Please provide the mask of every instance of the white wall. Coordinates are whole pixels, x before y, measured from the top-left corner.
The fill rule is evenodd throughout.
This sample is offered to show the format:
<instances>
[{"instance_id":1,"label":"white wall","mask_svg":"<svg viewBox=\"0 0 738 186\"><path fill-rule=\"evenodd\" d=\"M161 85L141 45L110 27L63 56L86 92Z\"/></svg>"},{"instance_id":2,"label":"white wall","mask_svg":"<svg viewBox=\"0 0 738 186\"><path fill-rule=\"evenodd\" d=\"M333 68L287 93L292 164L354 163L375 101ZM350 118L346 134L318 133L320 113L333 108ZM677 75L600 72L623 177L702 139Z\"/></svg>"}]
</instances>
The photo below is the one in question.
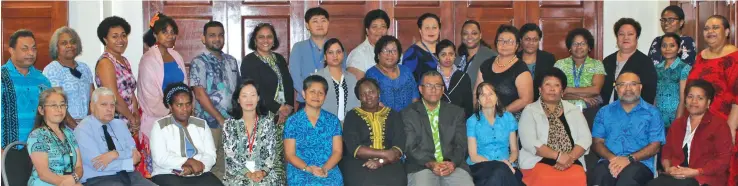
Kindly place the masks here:
<instances>
[{"instance_id":1,"label":"white wall","mask_svg":"<svg viewBox=\"0 0 738 186\"><path fill-rule=\"evenodd\" d=\"M661 29L659 20L661 11L666 7L669 6L669 2L661 0L662 1L605 1L603 5L603 25L603 56L607 56L617 51L616 43L616 37L613 31L613 26L620 18L629 17L634 19L639 22L642 28L641 34L638 43L638 48L642 53L647 53L651 43L654 38L663 34Z\"/></svg>"},{"instance_id":2,"label":"white wall","mask_svg":"<svg viewBox=\"0 0 738 186\"><path fill-rule=\"evenodd\" d=\"M69 1L69 26L77 31L81 38L83 47L83 53L77 57L77 61L84 62L94 71L95 63L104 51L104 47L97 37L97 28L100 22L106 17L115 15L124 18L131 26L131 32L128 36L128 46L124 56L128 59L132 66L133 73L137 77L139 61L143 53L143 42L142 40L144 31L143 24L143 9L141 1L111 1L96 0L92 1Z\"/></svg>"}]
</instances>

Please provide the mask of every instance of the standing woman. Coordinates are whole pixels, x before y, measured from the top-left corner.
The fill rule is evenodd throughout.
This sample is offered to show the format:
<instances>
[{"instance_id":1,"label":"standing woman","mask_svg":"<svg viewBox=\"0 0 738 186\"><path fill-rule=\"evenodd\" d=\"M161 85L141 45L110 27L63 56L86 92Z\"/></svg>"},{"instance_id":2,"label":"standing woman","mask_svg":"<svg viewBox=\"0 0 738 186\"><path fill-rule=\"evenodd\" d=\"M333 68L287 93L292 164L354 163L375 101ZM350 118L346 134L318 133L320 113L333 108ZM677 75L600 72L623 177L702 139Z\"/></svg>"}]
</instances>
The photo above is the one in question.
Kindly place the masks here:
<instances>
[{"instance_id":1,"label":"standing woman","mask_svg":"<svg viewBox=\"0 0 738 186\"><path fill-rule=\"evenodd\" d=\"M534 100L533 95L533 79L525 63L515 55L520 42L518 33L518 29L511 25L501 25L496 32L495 43L499 55L487 60L480 66L480 70L477 73L476 86L483 82L489 82L499 90L498 95L501 104L506 106L505 110L512 113L519 119L519 115L523 108Z\"/></svg>"},{"instance_id":2,"label":"standing woman","mask_svg":"<svg viewBox=\"0 0 738 186\"><path fill-rule=\"evenodd\" d=\"M445 86L442 100L458 106L464 109L465 113L465 118L467 118L471 115L474 105L472 100L473 98L472 93L471 80L465 71L458 68L454 63L456 56L456 47L450 40L444 39L436 46L436 56L439 60L438 71L441 75Z\"/></svg>"},{"instance_id":3,"label":"standing woman","mask_svg":"<svg viewBox=\"0 0 738 186\"><path fill-rule=\"evenodd\" d=\"M223 142L225 150L226 172L224 179L224 185L230 186L251 185L284 185L282 164L277 162L282 161L281 156L281 149L276 149L278 142L277 133L279 126L275 123L274 118L275 114L269 112L263 109L263 102L261 101L260 92L255 81L251 80L246 80L237 88L232 100L233 108L231 112L233 119L228 119L224 125L224 135Z\"/></svg>"},{"instance_id":4,"label":"standing woman","mask_svg":"<svg viewBox=\"0 0 738 186\"><path fill-rule=\"evenodd\" d=\"M491 46L484 41L480 25L476 20L466 20L462 26L461 36L462 40L462 44L459 46L457 54L459 57L456 58L454 63L458 66L460 70L466 73L470 78L472 87L476 84L477 74L482 63L488 59L498 55L497 53L491 49Z\"/></svg>"},{"instance_id":5,"label":"standing woman","mask_svg":"<svg viewBox=\"0 0 738 186\"><path fill-rule=\"evenodd\" d=\"M670 5L662 11L660 20L662 31L665 33L675 33L680 40L677 47L677 57L681 59L682 62L690 66L694 65L696 54L695 43L693 38L689 36L681 34L685 21L685 15L682 8L676 5ZM666 60L661 50L662 44L662 36L658 36L653 41L650 47L648 54L655 65L661 63Z\"/></svg>"},{"instance_id":6,"label":"standing woman","mask_svg":"<svg viewBox=\"0 0 738 186\"><path fill-rule=\"evenodd\" d=\"M368 70L365 75L365 78L370 78L375 79L379 83L380 89L385 90L380 95L380 100L382 104L395 110L399 111L419 99L419 91L417 88L417 82L413 76L412 71L405 67L398 64L399 60L399 54L402 53L402 47L399 41L393 36L383 36L376 43L374 51L376 65Z\"/></svg>"},{"instance_id":7,"label":"standing woman","mask_svg":"<svg viewBox=\"0 0 738 186\"><path fill-rule=\"evenodd\" d=\"M343 155L342 130L340 122L336 116L327 112L322 110L321 107L325 100L325 95L328 88L328 84L326 80L320 76L316 75L310 75L303 82L303 92L306 102L305 108L300 110L290 117L285 124L284 135L285 156L288 163L287 168L287 185L333 185L338 186L343 185L343 180L342 175L337 165Z\"/></svg>"},{"instance_id":8,"label":"standing woman","mask_svg":"<svg viewBox=\"0 0 738 186\"><path fill-rule=\"evenodd\" d=\"M357 82L357 87L352 91L361 101L361 106L353 109L347 114L344 124L344 142L346 151L339 165L346 185L375 185L402 186L407 184L407 178L401 158L405 147L405 138L404 127L399 112L379 104L379 97L381 90L375 79L363 78Z\"/></svg>"},{"instance_id":9,"label":"standing woman","mask_svg":"<svg viewBox=\"0 0 738 186\"><path fill-rule=\"evenodd\" d=\"M89 104L92 92L94 90L93 79L93 75L86 63L74 61L76 57L82 53L82 43L76 31L68 27L64 26L56 30L52 36L49 47L49 53L53 61L45 67L43 73L49 80L53 87L61 87L68 96L74 101L69 103L68 113L65 121L69 126L73 128L85 117L90 114Z\"/></svg>"},{"instance_id":10,"label":"standing woman","mask_svg":"<svg viewBox=\"0 0 738 186\"><path fill-rule=\"evenodd\" d=\"M603 62L606 74L604 83L600 93L605 105L613 102L619 99L615 90L615 82L620 73L629 71L634 73L640 77L641 83L643 88L640 95L648 104L653 104L656 96L657 76L654 66L649 57L637 49L638 41L641 31L641 26L638 22L631 18L622 18L614 24L614 32L617 38L617 45L618 51L604 58Z\"/></svg>"},{"instance_id":11,"label":"standing woman","mask_svg":"<svg viewBox=\"0 0 738 186\"><path fill-rule=\"evenodd\" d=\"M569 86L564 90L563 99L575 105L581 110L596 107L603 102L599 94L604 81L605 70L601 61L589 57L589 53L595 46L594 36L585 28L577 28L568 33L566 39L566 45L571 56L557 61L554 66L562 71L566 74L566 81ZM592 112L584 112L586 114ZM596 114L596 110L595 112L591 114Z\"/></svg>"},{"instance_id":12,"label":"standing woman","mask_svg":"<svg viewBox=\"0 0 738 186\"><path fill-rule=\"evenodd\" d=\"M325 42L323 51L326 67L316 72L316 74L330 81L326 95L326 102L322 106L323 109L337 116L340 121L343 122L347 112L354 108L359 106L359 102L355 94L348 93L355 88L357 80L355 76L342 68L342 64L344 56L344 48L341 42L335 38L331 38Z\"/></svg>"},{"instance_id":13,"label":"standing woman","mask_svg":"<svg viewBox=\"0 0 738 186\"><path fill-rule=\"evenodd\" d=\"M425 72L435 70L439 61L434 54L436 53L435 49L440 37L440 33L441 23L440 19L437 15L430 13L425 13L418 18L417 24L420 35L420 41L416 42L407 49L402 59L402 65L408 68L413 73L413 77L420 82L420 76Z\"/></svg>"},{"instance_id":14,"label":"standing woman","mask_svg":"<svg viewBox=\"0 0 738 186\"><path fill-rule=\"evenodd\" d=\"M658 76L656 102L655 106L658 108L662 116L666 130L667 131L673 120L680 117L683 113L684 109L683 103L684 97L684 90L691 67L686 63L684 63L678 55L679 49L680 37L674 33L668 33L661 37L661 53L665 61L659 63L655 66Z\"/></svg>"},{"instance_id":15,"label":"standing woman","mask_svg":"<svg viewBox=\"0 0 738 186\"><path fill-rule=\"evenodd\" d=\"M465 160L470 166L475 185L486 186L511 185L522 185L522 180L523 176L519 169L513 167L513 163L517 162L519 151L518 138L516 132L518 129L518 123L511 113L504 111L504 106L500 105L495 88L490 82L482 82L476 89L477 98L479 98L474 115L466 120L466 124L468 140L468 149L469 157Z\"/></svg>"},{"instance_id":16,"label":"standing woman","mask_svg":"<svg viewBox=\"0 0 738 186\"><path fill-rule=\"evenodd\" d=\"M71 186L81 186L79 181L82 176L83 172L81 156L72 130L65 125L64 120L68 103L66 96L62 90L52 88L42 92L39 98L38 111L35 118L34 128L29 135L27 142L27 149L33 165L31 176L28 181L28 186L50 186L54 185Z\"/></svg>"},{"instance_id":17,"label":"standing woman","mask_svg":"<svg viewBox=\"0 0 738 186\"><path fill-rule=\"evenodd\" d=\"M277 116L278 124L283 124L288 115L292 113L294 106L294 94L293 81L285 59L281 54L274 52L280 45L276 32L272 24L265 23L261 23L254 28L249 38L249 49L255 51L243 57L241 68L241 77L244 79L251 79L261 86L258 87L260 94L264 96L261 100L266 110L273 113Z\"/></svg>"},{"instance_id":18,"label":"standing woman","mask_svg":"<svg viewBox=\"0 0 738 186\"><path fill-rule=\"evenodd\" d=\"M346 61L347 65L347 71L355 75L357 79L363 78L367 70L375 65L374 57L375 58L374 50L376 43L382 36L387 35L388 29L390 25L390 20L388 14L384 11L380 9L374 9L376 10L369 11L364 18L364 25L366 37L365 41L352 50Z\"/></svg>"},{"instance_id":19,"label":"standing woman","mask_svg":"<svg viewBox=\"0 0 738 186\"><path fill-rule=\"evenodd\" d=\"M543 33L538 25L532 23L528 23L521 26L520 31L520 35L519 37L522 41L522 49L517 55L527 66L532 76L536 79L536 72L544 73L553 67L556 60L553 54L539 49L540 42L543 37ZM533 98L535 100L539 99L539 91L535 88Z\"/></svg>"}]
</instances>

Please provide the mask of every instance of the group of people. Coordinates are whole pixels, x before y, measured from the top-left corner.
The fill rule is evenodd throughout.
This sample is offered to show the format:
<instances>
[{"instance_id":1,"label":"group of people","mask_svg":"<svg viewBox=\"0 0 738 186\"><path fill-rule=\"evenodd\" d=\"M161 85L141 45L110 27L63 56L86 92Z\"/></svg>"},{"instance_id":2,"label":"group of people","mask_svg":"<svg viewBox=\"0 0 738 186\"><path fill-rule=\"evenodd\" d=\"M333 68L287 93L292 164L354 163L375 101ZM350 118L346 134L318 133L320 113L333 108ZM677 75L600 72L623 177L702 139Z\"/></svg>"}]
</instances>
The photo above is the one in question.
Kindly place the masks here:
<instances>
[{"instance_id":1,"label":"group of people","mask_svg":"<svg viewBox=\"0 0 738 186\"><path fill-rule=\"evenodd\" d=\"M143 41L150 47L139 61L138 76L134 78L129 60L123 56L132 27L117 15L103 19L96 32L105 49L96 64L94 74L86 64L74 60L82 51L81 39L72 28L60 27L52 36L49 50L53 60L42 72L33 67L37 51L34 34L26 29L14 32L9 40L11 58L2 68L2 145L25 140L34 168L27 185L459 185L735 185L738 180L738 148L733 145L738 124L738 48L728 43L731 28L727 19L718 15L708 18L703 31L707 49L696 51L692 37L681 34L685 13L677 6L668 6L661 14L661 27L666 34L655 38L647 55L637 50L642 25L630 18L622 18L613 26L619 50L600 61L590 57L596 41L588 29L578 28L568 32L565 43L571 55L562 59L538 48L544 32L535 24L499 26L491 46L483 40L480 24L472 19L463 23L460 46L440 38L441 19L430 12L420 16L417 22L420 39L404 51L398 38L387 35L391 22L388 14L380 9L369 11L364 19L366 40L348 54L339 39L327 38L330 20L328 12L319 6L306 11L305 22L311 38L295 43L288 59L273 51L281 46L273 24L259 23L249 35L248 48L254 50L239 61L222 51L226 39L223 25L215 20L204 24L201 39L207 51L191 59L189 70L174 47L179 31L175 20L158 12L151 20ZM585 155L594 152L600 160L586 162Z\"/></svg>"}]
</instances>

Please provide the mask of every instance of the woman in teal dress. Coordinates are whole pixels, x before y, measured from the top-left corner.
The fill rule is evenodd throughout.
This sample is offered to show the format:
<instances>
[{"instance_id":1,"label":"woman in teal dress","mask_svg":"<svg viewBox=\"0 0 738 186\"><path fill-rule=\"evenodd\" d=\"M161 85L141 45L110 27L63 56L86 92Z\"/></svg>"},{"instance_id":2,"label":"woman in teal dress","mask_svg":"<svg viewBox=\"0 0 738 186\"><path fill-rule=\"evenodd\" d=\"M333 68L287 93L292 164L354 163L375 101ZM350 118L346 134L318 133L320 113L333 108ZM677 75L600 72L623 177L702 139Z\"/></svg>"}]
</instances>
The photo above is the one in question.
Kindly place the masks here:
<instances>
[{"instance_id":1,"label":"woman in teal dress","mask_svg":"<svg viewBox=\"0 0 738 186\"><path fill-rule=\"evenodd\" d=\"M287 119L284 130L284 143L285 155L287 162L287 181L288 185L303 185L339 186L343 185L343 180L342 175L339 169L336 165L341 159L343 151L341 124L336 116L328 112L320 109L325 100L325 94L327 90L327 82L323 77L316 75L311 75L303 81L303 95L306 101L306 106Z\"/></svg>"},{"instance_id":2,"label":"woman in teal dress","mask_svg":"<svg viewBox=\"0 0 738 186\"><path fill-rule=\"evenodd\" d=\"M655 105L660 111L664 125L668 129L674 119L681 116L684 110L683 101L683 94L686 83L691 67L691 66L683 62L679 57L681 40L679 36L673 33L668 33L661 37L661 52L664 59L661 63L655 65L658 79L657 82L657 92Z\"/></svg>"},{"instance_id":3,"label":"woman in teal dress","mask_svg":"<svg viewBox=\"0 0 738 186\"><path fill-rule=\"evenodd\" d=\"M31 176L28 182L28 186L50 186L54 185L69 186L81 186L79 179L83 176L82 163L79 150L73 133L71 129L67 127L63 121L67 112L67 100L66 96L61 89L52 88L44 91L39 97L38 111L36 115L34 127L27 140L27 149L33 164Z\"/></svg>"}]
</instances>

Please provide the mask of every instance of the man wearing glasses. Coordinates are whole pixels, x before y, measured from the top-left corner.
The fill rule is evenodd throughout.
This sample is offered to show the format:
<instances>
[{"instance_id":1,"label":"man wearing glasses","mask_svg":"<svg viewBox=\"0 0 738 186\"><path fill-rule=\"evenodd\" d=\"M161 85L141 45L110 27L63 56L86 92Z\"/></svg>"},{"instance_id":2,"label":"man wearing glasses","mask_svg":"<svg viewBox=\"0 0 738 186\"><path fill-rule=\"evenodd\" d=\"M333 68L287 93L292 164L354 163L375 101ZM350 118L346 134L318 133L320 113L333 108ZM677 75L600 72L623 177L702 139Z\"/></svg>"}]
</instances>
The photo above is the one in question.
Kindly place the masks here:
<instances>
[{"instance_id":1,"label":"man wearing glasses","mask_svg":"<svg viewBox=\"0 0 738 186\"><path fill-rule=\"evenodd\" d=\"M405 123L407 158L405 166L410 186L418 185L427 186L442 185L446 186L457 185L473 185L472 179L469 173L469 168L465 161L467 153L467 142L465 114L462 108L440 100L445 88L440 72L435 71L427 71L421 77L421 83L418 88L422 96L422 101L414 102L402 111L403 121Z\"/></svg>"},{"instance_id":2,"label":"man wearing glasses","mask_svg":"<svg viewBox=\"0 0 738 186\"><path fill-rule=\"evenodd\" d=\"M638 75L629 71L624 71L618 78L615 85L619 99L601 108L594 121L592 133L594 151L602 158L592 171L588 179L589 185L607 186L612 185L644 185L649 181L654 178L656 163L654 156L665 141L664 126L659 112L657 108L643 100L640 95L643 86Z\"/></svg>"}]
</instances>

